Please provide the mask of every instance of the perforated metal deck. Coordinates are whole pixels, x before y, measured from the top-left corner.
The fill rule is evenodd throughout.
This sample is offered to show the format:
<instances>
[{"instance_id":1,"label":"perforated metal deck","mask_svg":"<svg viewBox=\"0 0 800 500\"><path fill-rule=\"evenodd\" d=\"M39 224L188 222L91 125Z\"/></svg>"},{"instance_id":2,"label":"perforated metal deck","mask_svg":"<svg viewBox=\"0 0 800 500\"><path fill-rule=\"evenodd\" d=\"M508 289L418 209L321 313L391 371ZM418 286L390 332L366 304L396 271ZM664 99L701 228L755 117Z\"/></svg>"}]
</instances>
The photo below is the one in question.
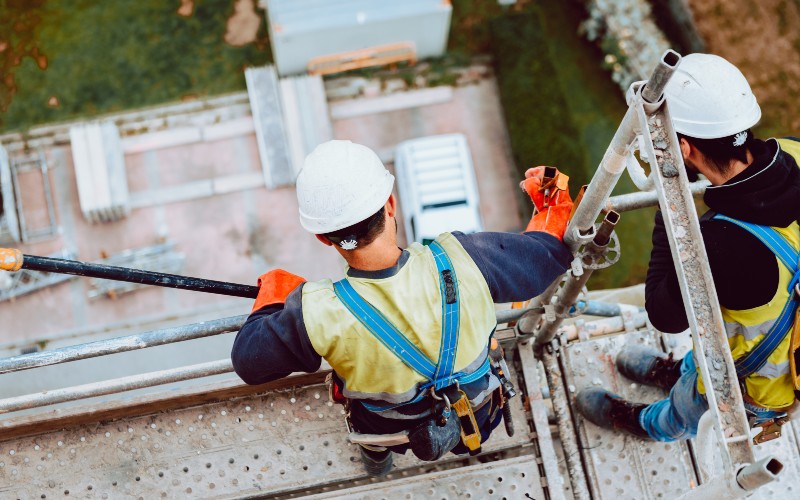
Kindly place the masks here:
<instances>
[{"instance_id":1,"label":"perforated metal deck","mask_svg":"<svg viewBox=\"0 0 800 500\"><path fill-rule=\"evenodd\" d=\"M545 495L538 476L531 472L536 469L536 462L531 456L525 456L496 462L425 474L417 477L403 479L392 482L390 491L383 482L351 489L345 493L339 492L324 493L307 498L316 500L345 498L352 499L378 499L383 500L425 498L431 499L438 498L446 499L451 498L477 499L490 498L515 499L525 498L544 499Z\"/></svg>"},{"instance_id":2,"label":"perforated metal deck","mask_svg":"<svg viewBox=\"0 0 800 500\"><path fill-rule=\"evenodd\" d=\"M159 414L75 427L64 431L0 442L0 498L61 498L74 496L96 498L240 498L308 493L326 485L333 489L352 486L348 482L365 479L357 447L347 442L341 407L329 402L324 386L309 386ZM476 498L486 496L486 488L475 486L475 480L498 492L510 490L512 483L526 491L541 483L532 456L502 466L492 473L478 471L480 478L470 480ZM484 446L485 453L514 449L515 455L532 453L528 419L520 397L511 400L516 426L515 438L509 438L501 426ZM434 464L420 462L408 454L395 459L396 470L388 480L449 468L446 463L460 460L455 455ZM452 496L451 483L441 477L415 490L420 484L410 479L402 491L432 492L443 497ZM458 474L472 474L459 468Z\"/></svg>"},{"instance_id":3,"label":"perforated metal deck","mask_svg":"<svg viewBox=\"0 0 800 500\"><path fill-rule=\"evenodd\" d=\"M602 429L578 417L581 436L585 445L584 457L587 468L587 477L592 481L595 495L601 499L642 499L675 498L699 485L693 463L697 459L689 442L663 443L646 442L620 433ZM632 401L648 403L666 398L667 392L633 383L617 373L614 362L617 354L625 345L641 343L661 348L657 332L640 332L567 345L565 349L566 376L572 396L585 387L596 386L606 388ZM787 467L778 480L761 488L748 498L757 499L794 498L800 496L800 433L796 422L784 426L782 438L756 446L757 459L773 454ZM688 335L670 335L665 338L677 358L683 357L692 345Z\"/></svg>"},{"instance_id":4,"label":"perforated metal deck","mask_svg":"<svg viewBox=\"0 0 800 500\"><path fill-rule=\"evenodd\" d=\"M662 443L646 442L619 432L602 429L578 417L583 444L587 476L599 498L616 499L674 498L697 484L691 456L685 443ZM633 401L650 403L666 397L666 393L655 388L642 386L632 383L617 373L614 363L616 355L625 344L639 342L656 346L655 333L636 333L572 344L565 348L565 376L572 396L585 387L596 386L605 388Z\"/></svg>"}]
</instances>

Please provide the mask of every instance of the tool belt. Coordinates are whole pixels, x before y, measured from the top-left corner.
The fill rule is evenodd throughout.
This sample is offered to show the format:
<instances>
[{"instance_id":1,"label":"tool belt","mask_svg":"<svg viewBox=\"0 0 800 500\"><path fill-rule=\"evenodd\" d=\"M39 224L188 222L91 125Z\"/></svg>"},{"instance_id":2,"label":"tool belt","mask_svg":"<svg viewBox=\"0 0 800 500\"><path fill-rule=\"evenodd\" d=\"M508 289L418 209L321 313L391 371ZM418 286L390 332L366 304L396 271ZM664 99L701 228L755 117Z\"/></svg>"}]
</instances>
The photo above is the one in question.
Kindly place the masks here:
<instances>
[{"instance_id":1,"label":"tool belt","mask_svg":"<svg viewBox=\"0 0 800 500\"><path fill-rule=\"evenodd\" d=\"M460 442L469 450L470 455L475 455L481 452L481 432L474 414L495 399L503 402L502 387L489 395L479 404L473 407L468 397L458 383L436 392L431 388L425 399L431 401L431 411L429 416L425 418L412 429L390 434L364 434L355 430L350 417L351 400L343 396L338 381L331 372L326 379L330 400L335 403L344 405L345 411L345 420L350 442L375 450L381 450L389 447L408 444L414 454L421 460L432 461L437 460L450 451Z\"/></svg>"},{"instance_id":2,"label":"tool belt","mask_svg":"<svg viewBox=\"0 0 800 500\"><path fill-rule=\"evenodd\" d=\"M499 378L500 386L474 407L458 383L436 392L431 387L425 399L430 401L431 407L430 415L410 430L387 434L368 434L357 432L352 424L350 416L351 401L343 395L340 381L331 371L326 378L330 401L345 406L345 420L349 441L374 451L381 451L393 446L408 445L417 458L428 461L437 460L453 449L460 441L469 451L470 455L475 455L481 452L481 433L474 414L494 401L495 405L494 412L487 417L488 422L494 421L497 411L502 411L507 434L513 437L514 429L508 400L517 395L513 385L506 377L508 370L504 359L503 350L493 338L489 355L492 365L492 372Z\"/></svg>"}]
</instances>

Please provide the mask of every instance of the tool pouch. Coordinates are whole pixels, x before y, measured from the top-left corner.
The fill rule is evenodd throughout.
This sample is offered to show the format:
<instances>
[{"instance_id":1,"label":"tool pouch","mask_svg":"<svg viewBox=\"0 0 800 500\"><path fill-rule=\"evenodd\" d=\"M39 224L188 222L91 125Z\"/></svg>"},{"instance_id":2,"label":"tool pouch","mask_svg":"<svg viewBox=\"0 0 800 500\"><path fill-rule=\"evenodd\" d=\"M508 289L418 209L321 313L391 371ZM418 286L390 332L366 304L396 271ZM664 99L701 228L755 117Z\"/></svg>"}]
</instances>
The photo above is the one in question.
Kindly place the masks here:
<instances>
[{"instance_id":1,"label":"tool pouch","mask_svg":"<svg viewBox=\"0 0 800 500\"><path fill-rule=\"evenodd\" d=\"M791 335L790 354L789 358L791 375L793 384L795 391L800 390L800 307L795 314L794 323L792 327ZM795 392L796 396L799 393Z\"/></svg>"},{"instance_id":2,"label":"tool pouch","mask_svg":"<svg viewBox=\"0 0 800 500\"><path fill-rule=\"evenodd\" d=\"M435 416L427 419L410 431L408 436L411 449L415 456L420 459L426 461L434 461L439 459L455 447L461 439L461 430L458 418L449 418L441 427L437 422L439 419Z\"/></svg>"}]
</instances>

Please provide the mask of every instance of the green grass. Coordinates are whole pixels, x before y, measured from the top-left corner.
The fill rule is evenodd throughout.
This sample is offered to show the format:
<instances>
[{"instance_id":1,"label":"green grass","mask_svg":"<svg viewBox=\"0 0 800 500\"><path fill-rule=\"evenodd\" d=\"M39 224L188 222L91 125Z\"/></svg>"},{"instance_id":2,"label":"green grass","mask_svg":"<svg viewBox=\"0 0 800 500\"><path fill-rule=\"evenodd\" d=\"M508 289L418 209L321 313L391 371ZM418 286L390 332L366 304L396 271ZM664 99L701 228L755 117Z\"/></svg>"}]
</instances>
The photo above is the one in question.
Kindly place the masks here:
<instances>
[{"instance_id":1,"label":"green grass","mask_svg":"<svg viewBox=\"0 0 800 500\"><path fill-rule=\"evenodd\" d=\"M497 18L491 24L492 40L499 87L514 156L520 175L529 167L542 164L556 166L571 177L572 193L591 179L626 109L620 90L602 68L602 55L596 47L578 36L578 23L584 16L580 7L572 2L536 2L525 13ZM622 243L623 257L615 266L594 275L590 283L592 288L608 288L643 282L649 253L653 211L648 210L625 213L617 230ZM614 193L623 193L635 190L628 177L624 176Z\"/></svg>"},{"instance_id":2,"label":"green grass","mask_svg":"<svg viewBox=\"0 0 800 500\"><path fill-rule=\"evenodd\" d=\"M25 129L33 125L196 97L245 90L243 71L244 66L266 64L271 58L263 14L257 42L241 47L228 46L223 40L227 19L233 12L233 0L198 0L191 18L177 15L178 2L158 0L0 0L0 40L12 40L11 47L0 54L4 80L0 93L0 130ZM46 57L46 69L42 69L32 54L33 49ZM54 96L58 101L58 107L47 104Z\"/></svg>"}]
</instances>

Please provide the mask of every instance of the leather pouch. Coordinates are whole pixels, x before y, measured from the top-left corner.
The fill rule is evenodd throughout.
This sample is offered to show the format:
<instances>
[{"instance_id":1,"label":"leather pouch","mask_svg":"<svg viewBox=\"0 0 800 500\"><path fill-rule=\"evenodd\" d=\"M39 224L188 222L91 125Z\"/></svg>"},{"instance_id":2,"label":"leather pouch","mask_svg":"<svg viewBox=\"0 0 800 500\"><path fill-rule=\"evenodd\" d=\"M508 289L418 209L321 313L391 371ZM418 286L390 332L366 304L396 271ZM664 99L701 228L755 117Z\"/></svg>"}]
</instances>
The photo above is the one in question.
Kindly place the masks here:
<instances>
[{"instance_id":1,"label":"leather pouch","mask_svg":"<svg viewBox=\"0 0 800 500\"><path fill-rule=\"evenodd\" d=\"M409 436L409 441L411 449L415 456L420 459L426 461L434 461L439 459L454 448L461 440L461 432L459 420L454 414L442 427L438 425L435 418L429 418L410 431Z\"/></svg>"}]
</instances>

